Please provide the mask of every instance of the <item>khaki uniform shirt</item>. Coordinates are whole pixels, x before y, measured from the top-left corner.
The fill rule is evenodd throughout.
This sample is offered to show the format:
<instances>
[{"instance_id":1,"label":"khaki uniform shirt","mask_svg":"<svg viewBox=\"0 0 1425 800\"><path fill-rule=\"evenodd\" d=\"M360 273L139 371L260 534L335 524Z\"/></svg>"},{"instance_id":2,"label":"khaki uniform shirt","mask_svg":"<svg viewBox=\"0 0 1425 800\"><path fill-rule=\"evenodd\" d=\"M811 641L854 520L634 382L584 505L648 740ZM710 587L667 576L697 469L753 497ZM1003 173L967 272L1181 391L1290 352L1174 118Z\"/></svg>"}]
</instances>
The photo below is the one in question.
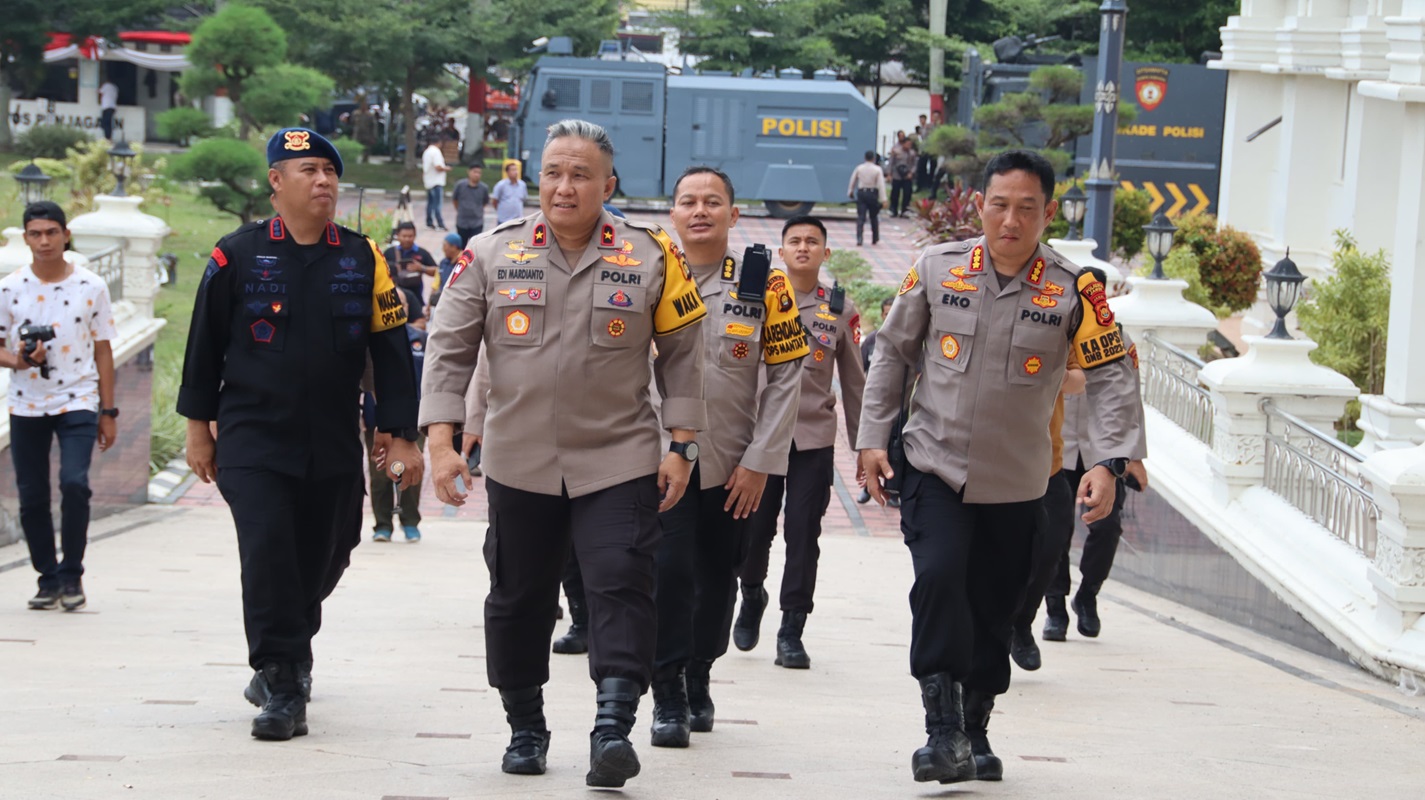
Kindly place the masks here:
<instances>
[{"instance_id":1,"label":"khaki uniform shirt","mask_svg":"<svg viewBox=\"0 0 1425 800\"><path fill-rule=\"evenodd\" d=\"M708 421L706 432L699 436L700 489L723 487L737 465L761 473L785 475L797 417L802 378L801 360L809 354L806 336L796 317L796 300L790 282L783 271L771 269L765 294L755 298L739 298L736 293L742 258L729 251L720 265L693 269L708 315L702 326L706 362L705 381ZM759 396L759 379L765 371L765 385Z\"/></svg>"},{"instance_id":2,"label":"khaki uniform shirt","mask_svg":"<svg viewBox=\"0 0 1425 800\"><path fill-rule=\"evenodd\" d=\"M902 378L923 356L925 364L912 398L905 433L908 460L919 470L937 475L972 504L1030 501L1043 495L1052 460L1049 424L1065 368L1072 362L1086 369L1087 394L1093 409L1085 445L1086 461L1129 456L1138 438L1137 393L1129 360L1101 283L1044 245L1017 276L1001 290L983 239L928 247L907 275L877 340L865 396L857 449L884 449L903 397Z\"/></svg>"},{"instance_id":3,"label":"khaki uniform shirt","mask_svg":"<svg viewBox=\"0 0 1425 800\"><path fill-rule=\"evenodd\" d=\"M833 312L829 304L833 289L819 284L814 292L797 298L802 323L811 334L811 357L804 361L800 402L794 441L798 451L834 446L837 427L835 409L837 400L832 386L833 364L838 375L849 442L855 443L859 426L865 377L860 350L860 318L854 305L848 297L840 314Z\"/></svg>"},{"instance_id":4,"label":"khaki uniform shirt","mask_svg":"<svg viewBox=\"0 0 1425 800\"><path fill-rule=\"evenodd\" d=\"M871 162L863 162L853 170L848 188L848 195L853 198L859 189L875 189L878 194L879 202L885 204L887 197L885 174L881 167Z\"/></svg>"},{"instance_id":5,"label":"khaki uniform shirt","mask_svg":"<svg viewBox=\"0 0 1425 800\"><path fill-rule=\"evenodd\" d=\"M436 422L461 426L466 418L466 396L483 342L489 366L488 409L483 432L482 468L493 480L526 492L577 497L656 472L662 458L658 421L648 396L650 343L657 334L660 356L653 370L667 390L662 423L671 428L706 428L700 322L707 313L678 248L659 227L617 218L605 212L578 263L569 265L542 213L511 221L473 239L451 273L428 343L420 418L422 429Z\"/></svg>"},{"instance_id":6,"label":"khaki uniform shirt","mask_svg":"<svg viewBox=\"0 0 1425 800\"><path fill-rule=\"evenodd\" d=\"M1061 460L1055 462L1070 470L1078 469L1081 456L1085 467L1091 467L1102 459L1089 460L1092 456L1088 451L1087 442L1091 432L1091 407L1083 393L1065 397L1064 410L1062 453ZM1132 367L1135 395L1138 399L1136 410L1139 436L1127 458L1135 461L1147 458L1146 430L1141 395L1137 347L1125 332L1123 338L1129 354L1128 362Z\"/></svg>"}]
</instances>

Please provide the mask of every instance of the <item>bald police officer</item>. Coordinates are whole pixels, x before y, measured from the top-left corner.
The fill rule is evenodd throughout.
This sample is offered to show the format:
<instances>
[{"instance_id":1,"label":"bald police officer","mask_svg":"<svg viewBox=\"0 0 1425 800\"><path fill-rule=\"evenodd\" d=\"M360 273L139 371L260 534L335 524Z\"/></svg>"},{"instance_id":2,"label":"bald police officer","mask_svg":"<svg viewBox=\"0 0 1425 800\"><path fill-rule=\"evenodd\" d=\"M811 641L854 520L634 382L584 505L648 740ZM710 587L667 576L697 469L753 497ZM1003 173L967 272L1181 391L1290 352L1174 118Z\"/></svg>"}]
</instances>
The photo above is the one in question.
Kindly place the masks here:
<instances>
[{"instance_id":1,"label":"bald police officer","mask_svg":"<svg viewBox=\"0 0 1425 800\"><path fill-rule=\"evenodd\" d=\"M512 774L543 774L550 737L543 711L542 686L549 678L549 641L555 622L559 581L571 544L584 576L590 625L589 662L598 704L590 745L589 786L617 788L641 769L629 737L639 699L651 680L655 630L654 584L659 512L680 500L691 474L695 431L706 426L700 322L707 311L673 240L656 226L622 220L607 213L602 206L614 189L612 144L602 127L570 119L550 126L539 174L540 211L476 237L459 259L444 292L427 351L419 422L427 429L437 496L457 506L466 500L454 485L457 476L469 481L467 466L450 442L466 416L465 398L483 343L491 381L481 447L491 522L484 547L491 585L484 607L489 683L498 689L513 733L501 769ZM650 347L656 335L659 354L652 370L663 392L662 424L672 431L672 446L662 453L657 419L650 400Z\"/></svg>"},{"instance_id":2,"label":"bald police officer","mask_svg":"<svg viewBox=\"0 0 1425 800\"><path fill-rule=\"evenodd\" d=\"M1138 437L1134 379L1101 282L1038 242L1055 211L1053 167L1041 156L1027 151L1008 151L993 157L985 169L985 189L975 199L986 232L980 239L928 247L907 275L878 340L865 395L858 443L870 493L884 504L883 479L899 477L902 484L902 530L913 560L911 671L921 684L929 741L912 755L913 777L918 781L1000 780L1003 767L988 745L987 726L995 697L1008 689L1010 622L1025 593L1041 501L1052 466L1049 422L1064 370L1072 363L1085 369L1092 416L1086 463L1093 463L1077 490L1088 522L1105 516L1113 506L1115 477ZM907 463L890 468L886 447L905 394L904 375L925 360L903 432Z\"/></svg>"},{"instance_id":3,"label":"bald police officer","mask_svg":"<svg viewBox=\"0 0 1425 800\"><path fill-rule=\"evenodd\" d=\"M811 667L802 639L806 618L812 611L818 564L821 521L829 505L834 477L834 449L837 427L833 370L839 378L848 442L856 442L865 377L860 350L860 319L854 304L840 289L821 282L821 265L830 255L824 223L813 216L798 216L784 222L779 255L790 272L802 325L811 335L811 356L803 362L800 402L786 476L769 477L767 495L752 519L752 545L741 571L742 606L733 631L734 644L743 651L752 650L758 642L760 622L769 597L763 585L767 576L771 548L785 494L786 559L779 600L783 616L777 639L776 665L802 670Z\"/></svg>"},{"instance_id":4,"label":"bald police officer","mask_svg":"<svg viewBox=\"0 0 1425 800\"><path fill-rule=\"evenodd\" d=\"M712 663L727 652L736 592L736 570L747 550L747 521L761 501L769 475L784 475L796 417L802 360L808 353L805 335L797 320L795 295L785 272L770 269L770 252L760 257L760 265L747 265L728 246L729 233L739 217L731 181L726 174L706 166L689 167L676 182L671 216L709 315L702 328L706 371L708 427L702 437L692 485L679 503L661 516L664 538L658 551L658 639L653 690L655 702L652 744L663 747L688 747L691 731L709 732L715 720L709 686ZM759 379L765 376L765 388L759 392Z\"/></svg>"},{"instance_id":5,"label":"bald police officer","mask_svg":"<svg viewBox=\"0 0 1425 800\"><path fill-rule=\"evenodd\" d=\"M244 619L251 665L256 671L244 695L263 710L252 723L252 736L280 741L308 733L305 702L310 692L313 638L321 625L321 602L333 591L360 537L364 484L359 418L359 386L369 352L378 400L376 450L385 455L389 477L404 486L419 484L424 464L416 445L416 388L403 308L383 257L372 240L331 222L343 164L334 146L313 131L293 127L277 132L268 143L269 179L277 217L247 224L222 239L212 252L197 292L176 410L187 418L187 461L203 482L216 481L234 516L240 552ZM395 462L404 463L403 476L388 471ZM216 420L217 442L209 428Z\"/></svg>"}]
</instances>

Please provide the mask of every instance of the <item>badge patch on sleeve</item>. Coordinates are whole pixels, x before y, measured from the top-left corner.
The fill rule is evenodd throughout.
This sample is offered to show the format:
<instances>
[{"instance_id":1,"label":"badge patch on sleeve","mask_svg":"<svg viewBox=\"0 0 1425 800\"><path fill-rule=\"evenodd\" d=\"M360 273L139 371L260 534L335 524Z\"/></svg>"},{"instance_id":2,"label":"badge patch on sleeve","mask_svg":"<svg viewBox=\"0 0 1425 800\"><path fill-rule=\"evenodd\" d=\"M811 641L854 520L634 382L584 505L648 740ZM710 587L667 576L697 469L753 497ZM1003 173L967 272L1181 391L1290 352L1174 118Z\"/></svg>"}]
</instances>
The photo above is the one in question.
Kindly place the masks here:
<instances>
[{"instance_id":1,"label":"badge patch on sleeve","mask_svg":"<svg viewBox=\"0 0 1425 800\"><path fill-rule=\"evenodd\" d=\"M772 270L764 300L767 315L763 330L763 354L765 363L769 366L799 359L811 354L806 330L795 307L794 291L784 273L779 270Z\"/></svg>"},{"instance_id":2,"label":"badge patch on sleeve","mask_svg":"<svg viewBox=\"0 0 1425 800\"><path fill-rule=\"evenodd\" d=\"M1075 362L1084 369L1090 369L1121 360L1127 355L1120 330L1113 320L1112 312L1108 306L1103 285L1091 273L1085 272L1077 278L1077 287L1082 303L1081 319L1072 339L1071 353Z\"/></svg>"},{"instance_id":3,"label":"badge patch on sleeve","mask_svg":"<svg viewBox=\"0 0 1425 800\"><path fill-rule=\"evenodd\" d=\"M898 295L903 295L912 290L919 282L918 270L913 266L903 280L898 291Z\"/></svg>"},{"instance_id":4,"label":"badge patch on sleeve","mask_svg":"<svg viewBox=\"0 0 1425 800\"><path fill-rule=\"evenodd\" d=\"M654 330L656 335L665 335L673 333L702 319L707 313L697 285L692 279L680 252L667 233L659 229L650 232L663 250L663 288L654 310Z\"/></svg>"},{"instance_id":5,"label":"badge patch on sleeve","mask_svg":"<svg viewBox=\"0 0 1425 800\"><path fill-rule=\"evenodd\" d=\"M406 312L400 301L399 291L392 280L390 271L384 258L373 240L367 239L375 260L372 285L372 313L370 323L370 332L375 333L383 332L404 325L407 318Z\"/></svg>"}]
</instances>

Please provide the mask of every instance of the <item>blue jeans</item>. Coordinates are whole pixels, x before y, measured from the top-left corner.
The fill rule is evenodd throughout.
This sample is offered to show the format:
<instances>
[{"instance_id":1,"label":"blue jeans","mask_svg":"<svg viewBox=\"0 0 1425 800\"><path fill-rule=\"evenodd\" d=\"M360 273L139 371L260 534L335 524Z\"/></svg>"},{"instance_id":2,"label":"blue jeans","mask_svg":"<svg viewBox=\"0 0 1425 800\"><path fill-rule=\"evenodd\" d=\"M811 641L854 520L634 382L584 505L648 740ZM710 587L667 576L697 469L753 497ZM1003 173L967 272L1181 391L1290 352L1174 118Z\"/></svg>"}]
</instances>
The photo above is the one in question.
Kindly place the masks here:
<instances>
[{"instance_id":1,"label":"blue jeans","mask_svg":"<svg viewBox=\"0 0 1425 800\"><path fill-rule=\"evenodd\" d=\"M87 541L91 493L88 474L97 435L97 412L76 411L57 415L37 417L10 415L11 451L20 501L20 518L33 566L40 575L39 587L58 589L66 583L78 582L83 573L82 561ZM51 512L50 455L52 439L58 439L60 449L61 535L63 563L56 562L54 526Z\"/></svg>"},{"instance_id":2,"label":"blue jeans","mask_svg":"<svg viewBox=\"0 0 1425 800\"><path fill-rule=\"evenodd\" d=\"M427 188L426 228L438 226L445 229L441 208L443 203L443 185ZM432 214L436 222L432 224Z\"/></svg>"}]
</instances>

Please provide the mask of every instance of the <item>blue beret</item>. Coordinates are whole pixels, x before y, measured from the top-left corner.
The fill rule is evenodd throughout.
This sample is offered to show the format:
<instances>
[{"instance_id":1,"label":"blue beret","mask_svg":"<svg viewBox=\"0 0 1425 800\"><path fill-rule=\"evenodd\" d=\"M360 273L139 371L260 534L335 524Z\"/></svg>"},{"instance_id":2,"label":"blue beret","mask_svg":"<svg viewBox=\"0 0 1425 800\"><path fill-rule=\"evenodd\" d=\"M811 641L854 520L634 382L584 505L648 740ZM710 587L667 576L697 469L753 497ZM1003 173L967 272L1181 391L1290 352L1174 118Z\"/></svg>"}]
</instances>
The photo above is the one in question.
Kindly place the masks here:
<instances>
[{"instance_id":1,"label":"blue beret","mask_svg":"<svg viewBox=\"0 0 1425 800\"><path fill-rule=\"evenodd\" d=\"M465 243L458 233L449 233L444 239L445 243L458 247L463 247Z\"/></svg>"},{"instance_id":2,"label":"blue beret","mask_svg":"<svg viewBox=\"0 0 1425 800\"><path fill-rule=\"evenodd\" d=\"M272 136L267 145L267 159L270 166L287 159L314 157L330 159L339 178L343 172L343 164L340 154L330 141L314 131L299 127L281 129Z\"/></svg>"}]
</instances>

